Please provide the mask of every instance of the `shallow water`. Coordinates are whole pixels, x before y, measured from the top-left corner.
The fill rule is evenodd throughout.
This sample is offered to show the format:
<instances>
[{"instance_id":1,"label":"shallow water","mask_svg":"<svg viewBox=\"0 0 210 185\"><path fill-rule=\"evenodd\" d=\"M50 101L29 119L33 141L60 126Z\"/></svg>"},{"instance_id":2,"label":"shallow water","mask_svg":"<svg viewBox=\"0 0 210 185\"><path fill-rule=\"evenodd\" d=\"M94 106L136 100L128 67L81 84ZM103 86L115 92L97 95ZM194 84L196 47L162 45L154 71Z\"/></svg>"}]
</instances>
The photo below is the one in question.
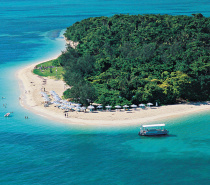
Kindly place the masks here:
<instances>
[{"instance_id":1,"label":"shallow water","mask_svg":"<svg viewBox=\"0 0 210 185\"><path fill-rule=\"evenodd\" d=\"M139 128L134 126L119 128L104 128L99 125L95 127L73 126L52 122L30 112L20 107L18 98L20 94L15 72L20 68L34 62L46 59L50 56L65 50L65 44L61 37L64 29L77 21L94 16L110 16L118 13L141 14L153 13L179 15L183 14L188 15L199 12L209 17L210 3L204 0L198 1L187 0L165 1L158 0L142 1L127 0L117 1L89 1L51 0L46 1L34 0L27 1L23 0L0 0L0 17L1 21L0 28L0 37L1 41L0 48L0 124L0 184L108 184L209 184L209 157L210 153L209 144L210 138L209 134L210 112L205 112L166 121L167 127L170 132L169 137L141 137L137 135ZM13 111L12 118L5 118L4 113ZM26 115L30 119L25 119Z\"/></svg>"}]
</instances>

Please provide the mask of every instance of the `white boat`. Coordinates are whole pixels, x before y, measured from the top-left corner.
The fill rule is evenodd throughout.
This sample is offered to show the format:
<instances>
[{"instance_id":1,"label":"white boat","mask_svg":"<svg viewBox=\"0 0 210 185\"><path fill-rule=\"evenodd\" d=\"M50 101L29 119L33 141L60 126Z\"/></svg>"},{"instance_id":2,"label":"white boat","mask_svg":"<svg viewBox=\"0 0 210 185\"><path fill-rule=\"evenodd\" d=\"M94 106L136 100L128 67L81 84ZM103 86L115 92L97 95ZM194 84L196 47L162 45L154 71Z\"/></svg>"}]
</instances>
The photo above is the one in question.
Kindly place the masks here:
<instances>
[{"instance_id":1,"label":"white boat","mask_svg":"<svg viewBox=\"0 0 210 185\"><path fill-rule=\"evenodd\" d=\"M5 117L9 117L10 115L10 113L7 113L3 116Z\"/></svg>"},{"instance_id":2,"label":"white boat","mask_svg":"<svg viewBox=\"0 0 210 185\"><path fill-rule=\"evenodd\" d=\"M162 135L166 135L170 132L164 128L165 126L165 124L154 124L152 125L142 125L140 128L140 130L139 135L142 136L153 136Z\"/></svg>"}]
</instances>

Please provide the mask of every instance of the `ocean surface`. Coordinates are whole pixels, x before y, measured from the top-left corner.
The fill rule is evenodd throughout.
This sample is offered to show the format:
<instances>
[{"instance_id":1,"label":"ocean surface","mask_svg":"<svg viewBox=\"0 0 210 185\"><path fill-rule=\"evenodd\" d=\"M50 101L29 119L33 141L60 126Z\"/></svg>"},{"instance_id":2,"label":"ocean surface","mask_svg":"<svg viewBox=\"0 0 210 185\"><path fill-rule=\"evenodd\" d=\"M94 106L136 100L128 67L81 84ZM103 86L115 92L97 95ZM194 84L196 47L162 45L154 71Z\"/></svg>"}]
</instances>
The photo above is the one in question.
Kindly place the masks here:
<instances>
[{"instance_id":1,"label":"ocean surface","mask_svg":"<svg viewBox=\"0 0 210 185\"><path fill-rule=\"evenodd\" d=\"M202 13L205 17L210 17L210 0L150 0L146 1L138 0L87 0L48 0L44 1L38 0L0 0L0 185L35 185L98 184L118 184L122 185L147 184L154 185L161 184L210 184L210 133L210 112L204 112L172 119L165 121L170 132L169 137L138 137L139 127L133 126L118 128L104 128L99 125L95 127L74 126L53 122L32 113L20 106L19 101L20 92L16 76L16 71L25 66L50 57L65 50L65 45L62 35L66 28L76 22L86 18L97 16L111 16L115 14L152 14L189 15L193 13ZM3 117L6 112L13 112L12 117L8 118ZM25 119L26 115L30 119Z\"/></svg>"}]
</instances>

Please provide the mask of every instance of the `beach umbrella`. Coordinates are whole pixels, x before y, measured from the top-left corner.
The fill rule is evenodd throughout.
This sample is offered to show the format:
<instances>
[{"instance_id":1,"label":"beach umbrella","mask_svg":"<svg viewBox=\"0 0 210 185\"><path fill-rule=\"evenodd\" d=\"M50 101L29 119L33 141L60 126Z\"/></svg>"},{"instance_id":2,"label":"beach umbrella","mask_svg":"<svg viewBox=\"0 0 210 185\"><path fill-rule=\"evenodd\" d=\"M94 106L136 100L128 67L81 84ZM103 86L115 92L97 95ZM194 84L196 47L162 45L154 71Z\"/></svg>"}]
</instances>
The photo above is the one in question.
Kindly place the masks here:
<instances>
[{"instance_id":1,"label":"beach umbrella","mask_svg":"<svg viewBox=\"0 0 210 185\"><path fill-rule=\"evenodd\" d=\"M48 97L44 97L44 101L47 102L51 101L50 100Z\"/></svg>"},{"instance_id":2,"label":"beach umbrella","mask_svg":"<svg viewBox=\"0 0 210 185\"><path fill-rule=\"evenodd\" d=\"M68 104L69 102L65 100L63 100L64 105L65 104Z\"/></svg>"},{"instance_id":3,"label":"beach umbrella","mask_svg":"<svg viewBox=\"0 0 210 185\"><path fill-rule=\"evenodd\" d=\"M43 97L48 98L48 95L46 93L42 92L39 93L41 93Z\"/></svg>"},{"instance_id":4,"label":"beach umbrella","mask_svg":"<svg viewBox=\"0 0 210 185\"><path fill-rule=\"evenodd\" d=\"M101 111L103 107L102 105L98 105L97 108L98 109Z\"/></svg>"},{"instance_id":5,"label":"beach umbrella","mask_svg":"<svg viewBox=\"0 0 210 185\"><path fill-rule=\"evenodd\" d=\"M48 95L46 94L41 95L45 98L48 98Z\"/></svg>"},{"instance_id":6,"label":"beach umbrella","mask_svg":"<svg viewBox=\"0 0 210 185\"><path fill-rule=\"evenodd\" d=\"M40 94L45 95L47 93L43 92L40 92Z\"/></svg>"},{"instance_id":7,"label":"beach umbrella","mask_svg":"<svg viewBox=\"0 0 210 185\"><path fill-rule=\"evenodd\" d=\"M63 105L58 102L54 102L54 105L55 103L56 107L61 107L59 106Z\"/></svg>"},{"instance_id":8,"label":"beach umbrella","mask_svg":"<svg viewBox=\"0 0 210 185\"><path fill-rule=\"evenodd\" d=\"M152 103L147 103L147 104L149 107L153 105Z\"/></svg>"},{"instance_id":9,"label":"beach umbrella","mask_svg":"<svg viewBox=\"0 0 210 185\"><path fill-rule=\"evenodd\" d=\"M82 106L84 107L80 107L81 112L82 111L85 111L86 109L86 107Z\"/></svg>"},{"instance_id":10,"label":"beach umbrella","mask_svg":"<svg viewBox=\"0 0 210 185\"><path fill-rule=\"evenodd\" d=\"M145 104L139 104L139 107L145 107Z\"/></svg>"},{"instance_id":11,"label":"beach umbrella","mask_svg":"<svg viewBox=\"0 0 210 185\"><path fill-rule=\"evenodd\" d=\"M74 107L76 106L71 105L66 106L70 109L76 108Z\"/></svg>"},{"instance_id":12,"label":"beach umbrella","mask_svg":"<svg viewBox=\"0 0 210 185\"><path fill-rule=\"evenodd\" d=\"M100 105L96 107L98 108L99 109L103 108L104 107Z\"/></svg>"},{"instance_id":13,"label":"beach umbrella","mask_svg":"<svg viewBox=\"0 0 210 185\"><path fill-rule=\"evenodd\" d=\"M136 105L134 104L130 106L135 110L136 110L137 106L138 105Z\"/></svg>"},{"instance_id":14,"label":"beach umbrella","mask_svg":"<svg viewBox=\"0 0 210 185\"><path fill-rule=\"evenodd\" d=\"M57 104L61 105L61 103L57 101L53 101L52 103L56 104L57 106Z\"/></svg>"},{"instance_id":15,"label":"beach umbrella","mask_svg":"<svg viewBox=\"0 0 210 185\"><path fill-rule=\"evenodd\" d=\"M120 105L116 105L115 107L118 111L121 107Z\"/></svg>"},{"instance_id":16,"label":"beach umbrella","mask_svg":"<svg viewBox=\"0 0 210 185\"><path fill-rule=\"evenodd\" d=\"M77 104L74 106L79 107L81 106L81 104Z\"/></svg>"},{"instance_id":17,"label":"beach umbrella","mask_svg":"<svg viewBox=\"0 0 210 185\"><path fill-rule=\"evenodd\" d=\"M108 105L104 107L108 110L109 110L113 107L109 105Z\"/></svg>"},{"instance_id":18,"label":"beach umbrella","mask_svg":"<svg viewBox=\"0 0 210 185\"><path fill-rule=\"evenodd\" d=\"M55 91L50 91L50 94L53 95L57 95Z\"/></svg>"},{"instance_id":19,"label":"beach umbrella","mask_svg":"<svg viewBox=\"0 0 210 185\"><path fill-rule=\"evenodd\" d=\"M62 106L60 107L59 108L63 110L64 109L66 109Z\"/></svg>"},{"instance_id":20,"label":"beach umbrella","mask_svg":"<svg viewBox=\"0 0 210 185\"><path fill-rule=\"evenodd\" d=\"M81 107L76 107L76 111L79 112L81 111Z\"/></svg>"},{"instance_id":21,"label":"beach umbrella","mask_svg":"<svg viewBox=\"0 0 210 185\"><path fill-rule=\"evenodd\" d=\"M106 106L104 106L108 109L112 108L112 106L108 105Z\"/></svg>"},{"instance_id":22,"label":"beach umbrella","mask_svg":"<svg viewBox=\"0 0 210 185\"><path fill-rule=\"evenodd\" d=\"M129 106L128 105L124 105L123 107L125 111L128 107L129 109Z\"/></svg>"},{"instance_id":23,"label":"beach umbrella","mask_svg":"<svg viewBox=\"0 0 210 185\"><path fill-rule=\"evenodd\" d=\"M115 108L120 109L121 107L122 106L116 105Z\"/></svg>"},{"instance_id":24,"label":"beach umbrella","mask_svg":"<svg viewBox=\"0 0 210 185\"><path fill-rule=\"evenodd\" d=\"M92 112L94 108L95 107L91 105L86 108L88 109Z\"/></svg>"},{"instance_id":25,"label":"beach umbrella","mask_svg":"<svg viewBox=\"0 0 210 185\"><path fill-rule=\"evenodd\" d=\"M43 92L39 92L41 93L43 98L45 102L49 102L50 100L47 94Z\"/></svg>"},{"instance_id":26,"label":"beach umbrella","mask_svg":"<svg viewBox=\"0 0 210 185\"><path fill-rule=\"evenodd\" d=\"M62 104L62 107L65 109L69 107L64 104Z\"/></svg>"},{"instance_id":27,"label":"beach umbrella","mask_svg":"<svg viewBox=\"0 0 210 185\"><path fill-rule=\"evenodd\" d=\"M90 109L94 109L94 106L91 105L86 108Z\"/></svg>"},{"instance_id":28,"label":"beach umbrella","mask_svg":"<svg viewBox=\"0 0 210 185\"><path fill-rule=\"evenodd\" d=\"M61 98L58 96L53 96L54 100L57 101L61 101Z\"/></svg>"},{"instance_id":29,"label":"beach umbrella","mask_svg":"<svg viewBox=\"0 0 210 185\"><path fill-rule=\"evenodd\" d=\"M66 105L71 105L71 103L67 101Z\"/></svg>"}]
</instances>

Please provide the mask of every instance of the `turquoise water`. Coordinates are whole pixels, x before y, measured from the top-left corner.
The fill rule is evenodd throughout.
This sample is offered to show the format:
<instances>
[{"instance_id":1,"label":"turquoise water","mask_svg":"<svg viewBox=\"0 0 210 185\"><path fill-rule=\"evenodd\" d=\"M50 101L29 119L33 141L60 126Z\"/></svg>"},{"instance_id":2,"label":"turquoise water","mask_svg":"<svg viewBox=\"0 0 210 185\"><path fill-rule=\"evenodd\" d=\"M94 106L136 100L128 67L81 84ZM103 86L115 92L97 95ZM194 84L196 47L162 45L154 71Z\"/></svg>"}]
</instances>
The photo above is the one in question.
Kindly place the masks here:
<instances>
[{"instance_id":1,"label":"turquoise water","mask_svg":"<svg viewBox=\"0 0 210 185\"><path fill-rule=\"evenodd\" d=\"M158 0L140 1L129 0L113 1L92 1L52 0L45 1L35 0L0 0L0 42L0 83L1 87L0 94L0 184L24 185L39 184L127 184L209 184L210 162L209 134L210 112L205 112L166 121L167 127L170 131L170 137L141 137L137 135L139 128L134 126L119 128L104 128L99 125L95 127L71 126L50 121L36 115L22 108L19 104L18 98L20 94L15 72L22 67L61 52L66 48L61 36L65 28L82 19L95 16L110 16L117 13L142 14L153 13L177 15L189 15L200 12L205 16L210 16L210 4L208 0L194 1L190 0L180 1ZM4 113L14 111L12 118L4 118ZM23 119L27 115L30 119Z\"/></svg>"}]
</instances>

